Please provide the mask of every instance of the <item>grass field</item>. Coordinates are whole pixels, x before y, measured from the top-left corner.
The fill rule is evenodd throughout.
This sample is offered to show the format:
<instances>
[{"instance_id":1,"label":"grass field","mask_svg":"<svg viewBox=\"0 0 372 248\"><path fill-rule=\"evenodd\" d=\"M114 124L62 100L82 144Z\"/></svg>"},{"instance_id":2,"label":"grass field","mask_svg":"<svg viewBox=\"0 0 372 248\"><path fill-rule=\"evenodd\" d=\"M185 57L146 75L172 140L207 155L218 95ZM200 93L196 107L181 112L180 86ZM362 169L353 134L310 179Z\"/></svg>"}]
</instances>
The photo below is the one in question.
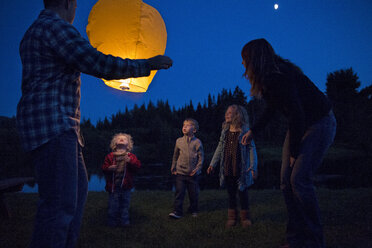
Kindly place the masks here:
<instances>
[{"instance_id":1,"label":"grass field","mask_svg":"<svg viewBox=\"0 0 372 248\"><path fill-rule=\"evenodd\" d=\"M235 247L274 248L284 241L286 218L286 211L280 190L250 190L250 202L253 225L247 229L243 229L239 226L226 230L224 226L226 218L227 193L223 190L205 190L200 192L200 213L196 219L187 214L180 220L168 219L168 213L172 210L173 196L172 191L135 191L132 196L131 211L132 226L128 228L110 228L105 226L108 194L101 192L90 192L88 198L79 240L78 247L84 248L117 247L174 247L178 248L187 247ZM372 188L337 190L321 189L317 190L323 217L325 237L328 248L368 248L372 247ZM27 247L32 231L37 202L37 195L19 193L7 195L7 199L12 211L13 218L9 220L0 220L0 248ZM185 208L189 202L185 200Z\"/></svg>"}]
</instances>

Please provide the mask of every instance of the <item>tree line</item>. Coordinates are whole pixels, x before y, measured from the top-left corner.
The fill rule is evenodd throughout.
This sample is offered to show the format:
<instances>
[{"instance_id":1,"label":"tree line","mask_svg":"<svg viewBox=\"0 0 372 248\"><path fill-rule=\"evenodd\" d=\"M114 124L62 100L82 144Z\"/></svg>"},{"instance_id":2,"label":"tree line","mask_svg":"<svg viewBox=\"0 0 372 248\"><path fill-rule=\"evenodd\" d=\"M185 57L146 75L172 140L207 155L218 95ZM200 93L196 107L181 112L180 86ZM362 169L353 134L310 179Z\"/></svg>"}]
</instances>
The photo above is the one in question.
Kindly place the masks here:
<instances>
[{"instance_id":1,"label":"tree line","mask_svg":"<svg viewBox=\"0 0 372 248\"><path fill-rule=\"evenodd\" d=\"M83 119L81 123L81 129L85 142L84 155L88 171L94 173L100 173L100 167L106 154L110 152L109 145L112 137L115 133L122 132L132 135L134 142L134 152L139 158L143 164L163 164L159 167L163 174L169 172L175 142L178 137L182 136L181 128L184 118L195 118L199 123L200 128L196 135L203 143L205 154L204 168L208 166L218 142L225 111L229 105L236 104L244 106L247 110L251 126L262 113L265 105L263 100L254 98L247 100L248 96L237 86L233 91L224 89L216 96L209 95L205 101L196 105L192 102L178 109L169 105L168 101L149 102L140 106L136 105L130 110L127 108L101 120L93 125L90 119ZM357 75L352 68L335 71L328 74L325 93L332 102L338 125L335 144L362 151L366 156L370 156L372 148L372 132L370 128L372 124L372 85L359 89L361 84ZM28 156L22 152L15 126L15 118L0 117L0 158L1 164L0 177L32 173ZM287 126L286 120L278 113L272 120L262 133L254 137L258 150L268 147L279 147L283 141Z\"/></svg>"}]
</instances>

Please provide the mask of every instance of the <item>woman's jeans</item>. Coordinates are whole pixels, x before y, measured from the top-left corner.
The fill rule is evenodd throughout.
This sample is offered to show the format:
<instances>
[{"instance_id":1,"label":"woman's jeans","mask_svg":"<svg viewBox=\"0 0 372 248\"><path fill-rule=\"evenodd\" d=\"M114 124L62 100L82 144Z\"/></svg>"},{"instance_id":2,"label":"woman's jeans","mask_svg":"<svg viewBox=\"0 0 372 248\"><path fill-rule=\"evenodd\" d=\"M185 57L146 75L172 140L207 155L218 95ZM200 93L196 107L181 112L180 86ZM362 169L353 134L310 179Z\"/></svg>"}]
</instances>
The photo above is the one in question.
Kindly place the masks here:
<instances>
[{"instance_id":1,"label":"woman's jeans","mask_svg":"<svg viewBox=\"0 0 372 248\"><path fill-rule=\"evenodd\" d=\"M35 166L35 170L36 180L38 184L39 198L38 206L32 239L30 247L36 247L40 248L45 247L75 247L79 234L85 204L88 190L88 182L86 169L82 153L82 149L78 142L77 134L73 130L67 131L38 148L32 152L32 159Z\"/></svg>"},{"instance_id":2,"label":"woman's jeans","mask_svg":"<svg viewBox=\"0 0 372 248\"><path fill-rule=\"evenodd\" d=\"M129 215L129 211L131 195L131 189L125 189L118 187L116 187L114 191L115 192L109 193L108 214L108 225L113 227L118 226L125 226L130 224Z\"/></svg>"},{"instance_id":3,"label":"woman's jeans","mask_svg":"<svg viewBox=\"0 0 372 248\"><path fill-rule=\"evenodd\" d=\"M333 142L336 131L336 121L332 111L327 115L306 130L301 142L299 155L295 161L293 166L290 166L289 135L288 132L284 143L282 157L281 180L281 186L288 212L287 239L291 248L304 247L321 248L325 247L319 207L313 185L312 178L316 170L321 164L326 153L329 147Z\"/></svg>"},{"instance_id":4,"label":"woman's jeans","mask_svg":"<svg viewBox=\"0 0 372 248\"><path fill-rule=\"evenodd\" d=\"M174 210L176 214L182 216L183 214L183 203L185 195L187 189L188 192L190 205L188 209L190 213L197 213L198 211L198 198L199 192L198 175L191 176L183 175L176 175L176 190L175 195Z\"/></svg>"},{"instance_id":5,"label":"woman's jeans","mask_svg":"<svg viewBox=\"0 0 372 248\"><path fill-rule=\"evenodd\" d=\"M228 208L231 209L237 209L237 194L239 195L241 210L249 210L249 203L248 188L242 191L238 190L239 185L238 184L239 177L231 176L225 176L225 182L228 194L228 201L229 199Z\"/></svg>"}]
</instances>

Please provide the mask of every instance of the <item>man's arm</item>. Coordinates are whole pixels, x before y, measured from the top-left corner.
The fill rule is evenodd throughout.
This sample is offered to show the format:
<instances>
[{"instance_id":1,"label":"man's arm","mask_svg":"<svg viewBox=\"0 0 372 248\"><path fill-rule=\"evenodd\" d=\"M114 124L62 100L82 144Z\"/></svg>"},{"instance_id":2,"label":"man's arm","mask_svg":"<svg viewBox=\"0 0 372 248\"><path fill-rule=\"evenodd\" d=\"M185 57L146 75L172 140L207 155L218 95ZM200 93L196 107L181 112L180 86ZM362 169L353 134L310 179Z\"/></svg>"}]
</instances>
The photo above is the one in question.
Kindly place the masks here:
<instances>
[{"instance_id":1,"label":"man's arm","mask_svg":"<svg viewBox=\"0 0 372 248\"><path fill-rule=\"evenodd\" d=\"M71 25L65 22L61 22L54 25L58 26L51 31L52 32L50 44L52 45L59 57L63 58L63 60L77 70L84 73L97 77L109 80L114 79L121 79L133 77L141 77L150 75L151 70L167 69L171 67L173 62L169 57L160 55L147 59L137 59L139 60L124 59L110 55L106 55L92 47L90 43L80 35L80 33ZM63 33L59 31L63 29Z\"/></svg>"}]
</instances>

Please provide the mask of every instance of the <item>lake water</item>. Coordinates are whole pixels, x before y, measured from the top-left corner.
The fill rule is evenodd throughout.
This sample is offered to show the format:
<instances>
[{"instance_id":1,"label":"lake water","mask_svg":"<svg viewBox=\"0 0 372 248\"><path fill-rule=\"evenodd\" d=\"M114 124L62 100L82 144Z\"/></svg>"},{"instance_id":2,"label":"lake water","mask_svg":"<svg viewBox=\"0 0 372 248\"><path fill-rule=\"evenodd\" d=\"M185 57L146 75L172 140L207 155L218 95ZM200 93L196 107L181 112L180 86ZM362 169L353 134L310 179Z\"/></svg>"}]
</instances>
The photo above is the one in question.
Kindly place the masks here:
<instances>
[{"instance_id":1,"label":"lake water","mask_svg":"<svg viewBox=\"0 0 372 248\"><path fill-rule=\"evenodd\" d=\"M103 177L101 178L97 175L91 175L90 178L88 186L88 191L94 191L98 192L105 191L104 186L105 188L105 180ZM25 184L22 191L24 193L37 193L38 191L38 185L36 184L32 187L26 184Z\"/></svg>"}]
</instances>

